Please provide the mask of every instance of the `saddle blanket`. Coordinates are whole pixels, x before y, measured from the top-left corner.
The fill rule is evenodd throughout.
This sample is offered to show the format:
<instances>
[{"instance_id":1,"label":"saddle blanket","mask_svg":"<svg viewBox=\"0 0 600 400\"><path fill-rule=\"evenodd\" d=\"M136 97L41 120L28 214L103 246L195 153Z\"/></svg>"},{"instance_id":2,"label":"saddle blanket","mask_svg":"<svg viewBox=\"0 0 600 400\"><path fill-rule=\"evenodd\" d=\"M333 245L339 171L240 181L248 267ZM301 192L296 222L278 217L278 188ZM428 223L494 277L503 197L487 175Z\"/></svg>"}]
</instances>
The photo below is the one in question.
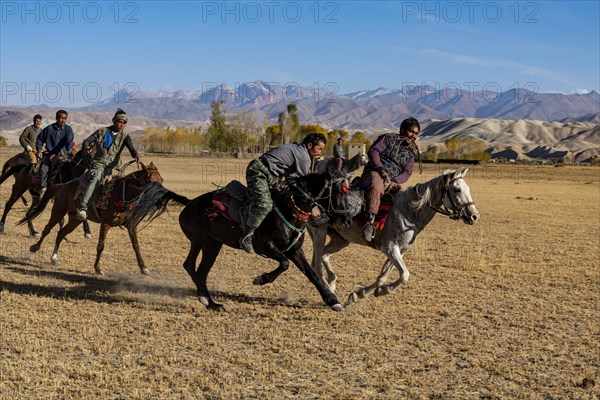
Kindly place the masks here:
<instances>
[{"instance_id":1,"label":"saddle blanket","mask_svg":"<svg viewBox=\"0 0 600 400\"><path fill-rule=\"evenodd\" d=\"M94 204L96 208L104 210L108 209L108 204L116 183L117 179L107 175L104 179L98 191L96 196L96 200L94 200ZM78 178L79 185L75 194L74 198L76 201L80 201L85 191L90 184L91 176L85 172L83 175Z\"/></svg>"},{"instance_id":2,"label":"saddle blanket","mask_svg":"<svg viewBox=\"0 0 600 400\"><path fill-rule=\"evenodd\" d=\"M216 191L212 200L213 207L206 211L208 218L213 219L220 215L238 224L241 223L239 210L242 206L248 190L242 183L236 180L235 179L223 188Z\"/></svg>"}]
</instances>

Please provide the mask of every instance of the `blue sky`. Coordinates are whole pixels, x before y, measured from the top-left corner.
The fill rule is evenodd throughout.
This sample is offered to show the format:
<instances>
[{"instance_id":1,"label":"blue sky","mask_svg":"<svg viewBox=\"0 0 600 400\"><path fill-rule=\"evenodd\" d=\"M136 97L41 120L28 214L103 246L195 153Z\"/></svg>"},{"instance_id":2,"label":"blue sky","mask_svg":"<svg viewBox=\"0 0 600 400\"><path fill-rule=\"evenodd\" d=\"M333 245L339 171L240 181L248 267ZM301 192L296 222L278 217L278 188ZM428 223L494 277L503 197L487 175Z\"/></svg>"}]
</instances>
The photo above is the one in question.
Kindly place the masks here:
<instances>
[{"instance_id":1,"label":"blue sky","mask_svg":"<svg viewBox=\"0 0 600 400\"><path fill-rule=\"evenodd\" d=\"M600 90L600 1L461 1L434 2L412 1L270 1L266 2L178 1L49 1L1 1L0 70L2 89L0 104L25 105L40 103L64 106L82 106L109 96L122 87L146 91L196 89L222 83L233 87L238 83L259 80L286 85L296 83L304 86L323 87L342 93L381 87L400 88L406 83L424 83L436 87L460 87L466 90L526 88L534 91L570 93Z\"/></svg>"}]
</instances>

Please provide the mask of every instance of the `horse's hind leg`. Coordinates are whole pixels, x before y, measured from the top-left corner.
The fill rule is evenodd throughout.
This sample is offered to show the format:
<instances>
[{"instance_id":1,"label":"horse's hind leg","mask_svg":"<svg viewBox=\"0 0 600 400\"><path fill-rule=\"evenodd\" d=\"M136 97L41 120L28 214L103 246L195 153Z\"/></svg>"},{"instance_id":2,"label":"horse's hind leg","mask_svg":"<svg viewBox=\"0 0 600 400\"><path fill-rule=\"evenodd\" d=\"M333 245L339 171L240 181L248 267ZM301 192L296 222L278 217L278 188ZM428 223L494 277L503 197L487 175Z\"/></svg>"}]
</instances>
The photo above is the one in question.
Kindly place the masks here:
<instances>
[{"instance_id":1,"label":"horse's hind leg","mask_svg":"<svg viewBox=\"0 0 600 400\"><path fill-rule=\"evenodd\" d=\"M207 277L222 247L222 243L212 240L207 240L202 247L202 259L198 268L195 274L197 279L193 279L197 286L197 289L200 302L206 306L209 309L217 311L225 311L224 306L213 301L212 297L211 297L206 284Z\"/></svg>"},{"instance_id":2,"label":"horse's hind leg","mask_svg":"<svg viewBox=\"0 0 600 400\"><path fill-rule=\"evenodd\" d=\"M25 192L18 189L15 182L12 188L11 195L6 202L2 217L0 220L0 233L5 233L5 222L8 214L11 209L15 203L21 196Z\"/></svg>"},{"instance_id":3,"label":"horse's hind leg","mask_svg":"<svg viewBox=\"0 0 600 400\"><path fill-rule=\"evenodd\" d=\"M393 263L388 259L384 264L380 273L376 280L373 284L363 287L357 289L348 296L347 304L351 304L356 302L360 299L362 299L371 295L386 282L390 274L395 268Z\"/></svg>"},{"instance_id":4,"label":"horse's hind leg","mask_svg":"<svg viewBox=\"0 0 600 400\"><path fill-rule=\"evenodd\" d=\"M58 252L61 242L66 239L67 235L73 231L81 222L75 217L73 213L69 213L69 219L66 225L61 228L57 234L55 245L51 258L51 262L54 264L58 264ZM59 223L64 223L64 219L63 217Z\"/></svg>"},{"instance_id":5,"label":"horse's hind leg","mask_svg":"<svg viewBox=\"0 0 600 400\"><path fill-rule=\"evenodd\" d=\"M196 264L197 258L202 248L202 244L196 240L191 240L191 246L187 256L183 264L183 266L186 271L190 276L198 288L198 284L199 285L197 280L196 269Z\"/></svg>"},{"instance_id":6,"label":"horse's hind leg","mask_svg":"<svg viewBox=\"0 0 600 400\"><path fill-rule=\"evenodd\" d=\"M95 261L94 265L95 273L98 275L103 275L103 272L100 266L100 258L102 253L104 249L104 242L107 235L108 230L111 228L109 224L101 223L97 247L97 252Z\"/></svg>"},{"instance_id":7,"label":"horse's hind leg","mask_svg":"<svg viewBox=\"0 0 600 400\"><path fill-rule=\"evenodd\" d=\"M263 285L271 283L277 279L277 277L287 270L289 266L289 261L281 251L276 247L272 241L270 241L266 244L267 248L267 255L271 258L279 262L279 266L274 270L256 277L253 281L253 285Z\"/></svg>"},{"instance_id":8,"label":"horse's hind leg","mask_svg":"<svg viewBox=\"0 0 600 400\"><path fill-rule=\"evenodd\" d=\"M137 230L135 227L128 229L129 236L132 244L141 273L145 275L150 275L150 270L146 267L140 251L138 238L137 237Z\"/></svg>"}]
</instances>

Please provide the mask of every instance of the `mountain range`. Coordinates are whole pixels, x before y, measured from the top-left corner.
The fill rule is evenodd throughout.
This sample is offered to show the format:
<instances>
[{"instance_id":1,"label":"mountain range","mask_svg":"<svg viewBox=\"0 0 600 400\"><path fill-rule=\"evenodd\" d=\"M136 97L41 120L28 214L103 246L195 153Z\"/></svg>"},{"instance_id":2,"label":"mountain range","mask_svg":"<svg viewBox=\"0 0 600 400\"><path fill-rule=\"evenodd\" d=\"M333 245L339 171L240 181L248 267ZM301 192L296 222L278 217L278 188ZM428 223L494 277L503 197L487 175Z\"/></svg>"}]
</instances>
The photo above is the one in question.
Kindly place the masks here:
<instances>
[{"instance_id":1,"label":"mountain range","mask_svg":"<svg viewBox=\"0 0 600 400\"><path fill-rule=\"evenodd\" d=\"M225 100L227 109L233 112L253 112L262 119L265 114L271 123L276 123L279 113L286 109L288 103L294 102L298 109L300 120L311 124L318 123L327 128L352 129L375 131L396 126L409 114L420 120L459 118L486 118L516 120L520 119L571 122L600 122L600 94L594 90L586 94L537 93L526 89L512 89L499 93L491 91L469 91L460 89L444 88L437 89L427 85L407 85L400 89L381 88L338 95L335 84L326 85L322 88L303 87L298 85L283 86L260 81L237 85L233 88L226 85L209 85L203 90L187 90L131 93L123 90L107 100L85 107L85 111L110 111L119 106L137 115L142 115L150 118L207 121L210 116L210 103L214 100Z\"/></svg>"}]
</instances>

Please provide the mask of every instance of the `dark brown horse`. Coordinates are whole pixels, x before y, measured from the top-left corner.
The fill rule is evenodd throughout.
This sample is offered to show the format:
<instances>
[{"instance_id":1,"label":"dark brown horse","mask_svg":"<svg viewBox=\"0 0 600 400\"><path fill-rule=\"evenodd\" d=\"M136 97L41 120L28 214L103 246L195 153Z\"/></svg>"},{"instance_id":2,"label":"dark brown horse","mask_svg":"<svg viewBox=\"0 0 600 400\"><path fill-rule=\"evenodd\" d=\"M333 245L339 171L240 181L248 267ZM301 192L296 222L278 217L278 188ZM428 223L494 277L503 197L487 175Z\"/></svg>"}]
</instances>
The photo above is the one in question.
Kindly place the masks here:
<instances>
[{"instance_id":1,"label":"dark brown horse","mask_svg":"<svg viewBox=\"0 0 600 400\"><path fill-rule=\"evenodd\" d=\"M295 180L286 191L273 193L274 199L273 208L255 234L254 247L256 253L279 262L279 267L271 273L261 275L254 280L254 284L263 285L271 282L287 269L290 259L316 287L325 303L336 311L341 311L343 307L321 278L312 269L302 250L306 221L314 206L318 206L323 216L334 217L346 214L346 197L345 178L331 179L327 174L313 174ZM192 245L183 266L196 285L200 302L211 310L224 310L223 306L213 301L206 284L207 277L223 245L238 249L242 231L238 223L223 215L213 202L216 192L209 192L189 201L179 216L180 227ZM140 199L139 206L131 215L133 225L137 225L144 217L158 215L166 204L165 200L174 200L174 194L166 189L158 186L155 190L162 193L149 193ZM196 262L200 252L203 252L201 261L196 269Z\"/></svg>"},{"instance_id":2,"label":"dark brown horse","mask_svg":"<svg viewBox=\"0 0 600 400\"><path fill-rule=\"evenodd\" d=\"M39 193L41 189L38 176L34 171L35 165L24 165L20 164L7 170L0 181L1 185L10 175L15 175L15 182L12 188L11 194L6 203L0 223L0 233L5 233L5 224L7 216L16 201L28 190L32 196L32 204L28 212L39 204ZM54 170L48 178L48 184L49 188L56 184L65 183L82 175L90 165L91 155L81 150L75 154L72 160L59 160ZM27 221L30 234L33 238L40 236L35 230L31 221ZM89 227L84 225L86 236L90 234ZM64 221L60 221L61 227Z\"/></svg>"},{"instance_id":3,"label":"dark brown horse","mask_svg":"<svg viewBox=\"0 0 600 400\"><path fill-rule=\"evenodd\" d=\"M123 177L117 178L105 209L97 206L102 189L99 189L96 200L91 203L88 209L88 219L101 224L99 234L96 258L94 266L96 274L103 274L100 265L100 258L103 251L105 238L110 228L123 225L124 219L131 211L146 185L151 182L163 183L163 179L158 170L152 162L147 166L141 163L141 169L131 173ZM43 196L38 206L29 210L25 218L19 221L19 225L29 221L40 215L50 199L55 197L50 219L37 243L30 247L31 252L38 251L44 239L61 219L68 214L68 223L59 230L51 258L52 263L58 263L58 249L65 236L74 230L81 222L76 217L76 212L79 206L79 201L75 198L81 180L77 179L64 184L54 185ZM141 273L146 275L151 272L145 265L140 252L136 226L130 226L128 231Z\"/></svg>"}]
</instances>

